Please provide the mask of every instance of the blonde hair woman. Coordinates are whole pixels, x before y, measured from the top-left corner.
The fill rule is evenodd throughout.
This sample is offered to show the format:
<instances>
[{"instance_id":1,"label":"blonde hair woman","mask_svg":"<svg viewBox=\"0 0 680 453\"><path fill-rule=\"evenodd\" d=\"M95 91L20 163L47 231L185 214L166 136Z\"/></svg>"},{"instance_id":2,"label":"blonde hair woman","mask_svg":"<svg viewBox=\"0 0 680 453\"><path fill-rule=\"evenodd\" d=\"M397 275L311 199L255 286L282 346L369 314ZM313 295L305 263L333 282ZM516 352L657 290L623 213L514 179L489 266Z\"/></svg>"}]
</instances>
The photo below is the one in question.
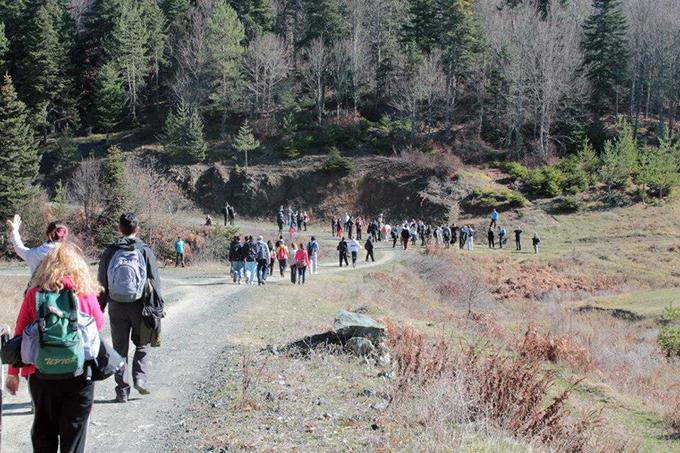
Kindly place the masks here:
<instances>
[{"instance_id":1,"label":"blonde hair woman","mask_svg":"<svg viewBox=\"0 0 680 453\"><path fill-rule=\"evenodd\" d=\"M94 384L86 379L86 374L66 379L53 380L42 378L32 365L19 369L9 367L6 388L14 396L19 388L19 371L29 379L29 388L34 405L34 420L31 434L34 451L47 452L55 452L59 449L63 452L84 453L88 420L94 397ZM38 292L58 292L70 290L76 294L79 304L79 311L95 318L97 327L100 331L104 322L103 315L97 297L101 290L96 278L78 247L68 242L60 242L51 249L38 268L31 282L31 289L26 293L16 322L15 335L20 335L29 324L36 320L36 296Z\"/></svg>"}]
</instances>

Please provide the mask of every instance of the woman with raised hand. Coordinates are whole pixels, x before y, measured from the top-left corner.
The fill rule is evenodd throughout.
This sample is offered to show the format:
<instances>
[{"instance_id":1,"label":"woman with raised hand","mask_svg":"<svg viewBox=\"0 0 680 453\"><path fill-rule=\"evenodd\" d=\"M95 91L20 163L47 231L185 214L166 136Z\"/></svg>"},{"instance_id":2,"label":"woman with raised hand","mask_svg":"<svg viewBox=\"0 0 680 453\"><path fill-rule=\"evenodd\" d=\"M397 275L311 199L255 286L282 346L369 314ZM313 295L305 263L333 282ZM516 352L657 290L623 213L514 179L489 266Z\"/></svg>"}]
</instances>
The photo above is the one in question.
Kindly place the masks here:
<instances>
[{"instance_id":1,"label":"woman with raised hand","mask_svg":"<svg viewBox=\"0 0 680 453\"><path fill-rule=\"evenodd\" d=\"M85 451L87 426L94 399L94 383L87 378L86 366L76 348L69 349L65 347L59 350L58 360L49 357L48 348L41 347L35 366L27 366L20 369L9 367L6 388L14 396L20 386L19 375L28 376L28 384L34 407L34 419L31 434L33 450L37 452L65 452L80 453ZM73 307L59 305L59 301L69 301L70 294L65 294L71 292L76 296L79 311L94 318L98 331L103 327L104 319L97 297L102 289L79 248L68 242L62 242L53 246L36 271L31 282L31 288L26 294L20 309L15 328L15 335L21 335L26 327L37 320L38 309L42 312L41 318L51 322L67 321L72 311L63 313ZM51 342L57 341L52 330ZM58 370L49 367L61 366Z\"/></svg>"},{"instance_id":2,"label":"woman with raised hand","mask_svg":"<svg viewBox=\"0 0 680 453\"><path fill-rule=\"evenodd\" d=\"M45 240L39 247L33 248L25 247L19 231L22 223L21 217L15 214L12 220L8 220L7 224L10 230L10 239L17 255L23 260L27 262L30 268L31 275L35 274L36 270L47 255L57 244L68 238L68 229L66 225L57 221L48 224L45 235Z\"/></svg>"}]
</instances>

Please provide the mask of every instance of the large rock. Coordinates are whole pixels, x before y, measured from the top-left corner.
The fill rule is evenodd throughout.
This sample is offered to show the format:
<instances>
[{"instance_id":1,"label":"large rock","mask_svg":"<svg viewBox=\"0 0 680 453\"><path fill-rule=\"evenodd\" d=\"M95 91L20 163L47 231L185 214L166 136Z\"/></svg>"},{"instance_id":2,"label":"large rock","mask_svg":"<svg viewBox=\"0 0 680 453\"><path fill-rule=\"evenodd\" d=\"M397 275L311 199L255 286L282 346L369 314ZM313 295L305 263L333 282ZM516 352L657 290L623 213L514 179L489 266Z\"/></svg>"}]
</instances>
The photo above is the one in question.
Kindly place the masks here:
<instances>
[{"instance_id":1,"label":"large rock","mask_svg":"<svg viewBox=\"0 0 680 453\"><path fill-rule=\"evenodd\" d=\"M345 311L341 311L336 314L333 326L332 332L336 334L343 342L343 343L354 337L361 337L369 339L374 345L379 343L381 339L385 336L385 326L366 315Z\"/></svg>"}]
</instances>

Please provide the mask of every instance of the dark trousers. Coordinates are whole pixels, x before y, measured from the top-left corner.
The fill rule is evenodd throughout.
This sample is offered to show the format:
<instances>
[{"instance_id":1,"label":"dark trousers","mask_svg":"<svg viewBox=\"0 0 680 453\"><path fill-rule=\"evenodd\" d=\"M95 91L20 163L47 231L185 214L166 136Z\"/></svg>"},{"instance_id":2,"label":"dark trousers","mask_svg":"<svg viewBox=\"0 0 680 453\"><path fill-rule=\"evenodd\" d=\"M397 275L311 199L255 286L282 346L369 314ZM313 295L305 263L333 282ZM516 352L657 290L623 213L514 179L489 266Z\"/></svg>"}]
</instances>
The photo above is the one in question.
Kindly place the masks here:
<instances>
[{"instance_id":1,"label":"dark trousers","mask_svg":"<svg viewBox=\"0 0 680 453\"><path fill-rule=\"evenodd\" d=\"M257 262L257 272L258 284L264 283L266 280L268 272L268 260L264 259L259 259Z\"/></svg>"},{"instance_id":2,"label":"dark trousers","mask_svg":"<svg viewBox=\"0 0 680 453\"><path fill-rule=\"evenodd\" d=\"M488 243L489 248L495 248L495 243L494 238L490 237L489 236Z\"/></svg>"},{"instance_id":3,"label":"dark trousers","mask_svg":"<svg viewBox=\"0 0 680 453\"><path fill-rule=\"evenodd\" d=\"M175 266L176 267L180 265L185 268L184 253L177 253L176 259Z\"/></svg>"},{"instance_id":4,"label":"dark trousers","mask_svg":"<svg viewBox=\"0 0 680 453\"><path fill-rule=\"evenodd\" d=\"M227 226L228 224L228 214L224 214L224 226Z\"/></svg>"},{"instance_id":5,"label":"dark trousers","mask_svg":"<svg viewBox=\"0 0 680 453\"><path fill-rule=\"evenodd\" d=\"M360 240L362 239L362 228L357 227L357 239Z\"/></svg>"},{"instance_id":6,"label":"dark trousers","mask_svg":"<svg viewBox=\"0 0 680 453\"><path fill-rule=\"evenodd\" d=\"M304 284L306 280L306 273L307 267L297 267L297 272L298 274L297 279L297 283L300 284Z\"/></svg>"},{"instance_id":7,"label":"dark trousers","mask_svg":"<svg viewBox=\"0 0 680 453\"><path fill-rule=\"evenodd\" d=\"M351 252L352 266L355 267L356 267L357 260L358 254L358 252L354 251Z\"/></svg>"},{"instance_id":8,"label":"dark trousers","mask_svg":"<svg viewBox=\"0 0 680 453\"><path fill-rule=\"evenodd\" d=\"M519 240L514 241L516 242L516 249L517 251L521 251L522 249L521 245L521 241Z\"/></svg>"},{"instance_id":9,"label":"dark trousers","mask_svg":"<svg viewBox=\"0 0 680 453\"><path fill-rule=\"evenodd\" d=\"M340 252L339 255L339 263L341 268L344 260L345 265L348 266L349 266L347 252Z\"/></svg>"},{"instance_id":10,"label":"dark trousers","mask_svg":"<svg viewBox=\"0 0 680 453\"><path fill-rule=\"evenodd\" d=\"M150 349L150 344L141 344L140 337L140 327L142 322L142 311L143 305L142 301L131 303L122 303L110 301L109 306L109 314L111 326L111 336L114 349L126 360L125 365L115 375L116 385L116 392L120 394L124 393L129 395L130 389L130 380L127 372L128 364L129 343L131 339L135 347L132 370L132 383L141 382L146 384L150 363L148 356Z\"/></svg>"},{"instance_id":11,"label":"dark trousers","mask_svg":"<svg viewBox=\"0 0 680 453\"><path fill-rule=\"evenodd\" d=\"M31 434L34 453L56 453L58 450L63 453L80 453L85 452L88 421L94 399L94 384L86 381L85 376L66 380L46 380L32 375L29 379L29 388L34 407L34 419Z\"/></svg>"},{"instance_id":12,"label":"dark trousers","mask_svg":"<svg viewBox=\"0 0 680 453\"><path fill-rule=\"evenodd\" d=\"M280 276L283 277L286 268L287 260L285 259L280 259L279 261L278 259L279 265Z\"/></svg>"},{"instance_id":13,"label":"dark trousers","mask_svg":"<svg viewBox=\"0 0 680 453\"><path fill-rule=\"evenodd\" d=\"M373 250L371 249L369 250L367 250L366 261L368 262L370 257L370 261L375 262Z\"/></svg>"}]
</instances>

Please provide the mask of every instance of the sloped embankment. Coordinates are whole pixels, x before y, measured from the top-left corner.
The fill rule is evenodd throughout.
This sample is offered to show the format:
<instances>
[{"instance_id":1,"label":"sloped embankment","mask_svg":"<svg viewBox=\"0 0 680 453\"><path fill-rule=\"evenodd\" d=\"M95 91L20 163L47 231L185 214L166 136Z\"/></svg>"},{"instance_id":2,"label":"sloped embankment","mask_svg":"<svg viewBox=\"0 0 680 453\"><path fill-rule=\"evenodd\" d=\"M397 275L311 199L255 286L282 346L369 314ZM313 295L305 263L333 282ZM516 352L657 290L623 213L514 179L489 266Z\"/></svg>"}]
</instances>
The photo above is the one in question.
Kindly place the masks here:
<instances>
[{"instance_id":1,"label":"sloped embankment","mask_svg":"<svg viewBox=\"0 0 680 453\"><path fill-rule=\"evenodd\" d=\"M171 170L175 179L189 197L206 210L219 211L226 201L236 206L241 215L260 217L272 214L282 205L293 205L309 211L317 218L336 216L348 212L372 215L382 212L389 218L403 217L422 218L429 221L444 222L457 215L460 202L469 197L474 185L469 183L469 177L451 176L445 171L435 168L421 168L400 160L382 157L353 158L354 170L349 174L323 172L322 168L323 158L310 156L282 165L264 165L251 167L247 173L241 169L220 164L176 167Z\"/></svg>"}]
</instances>

